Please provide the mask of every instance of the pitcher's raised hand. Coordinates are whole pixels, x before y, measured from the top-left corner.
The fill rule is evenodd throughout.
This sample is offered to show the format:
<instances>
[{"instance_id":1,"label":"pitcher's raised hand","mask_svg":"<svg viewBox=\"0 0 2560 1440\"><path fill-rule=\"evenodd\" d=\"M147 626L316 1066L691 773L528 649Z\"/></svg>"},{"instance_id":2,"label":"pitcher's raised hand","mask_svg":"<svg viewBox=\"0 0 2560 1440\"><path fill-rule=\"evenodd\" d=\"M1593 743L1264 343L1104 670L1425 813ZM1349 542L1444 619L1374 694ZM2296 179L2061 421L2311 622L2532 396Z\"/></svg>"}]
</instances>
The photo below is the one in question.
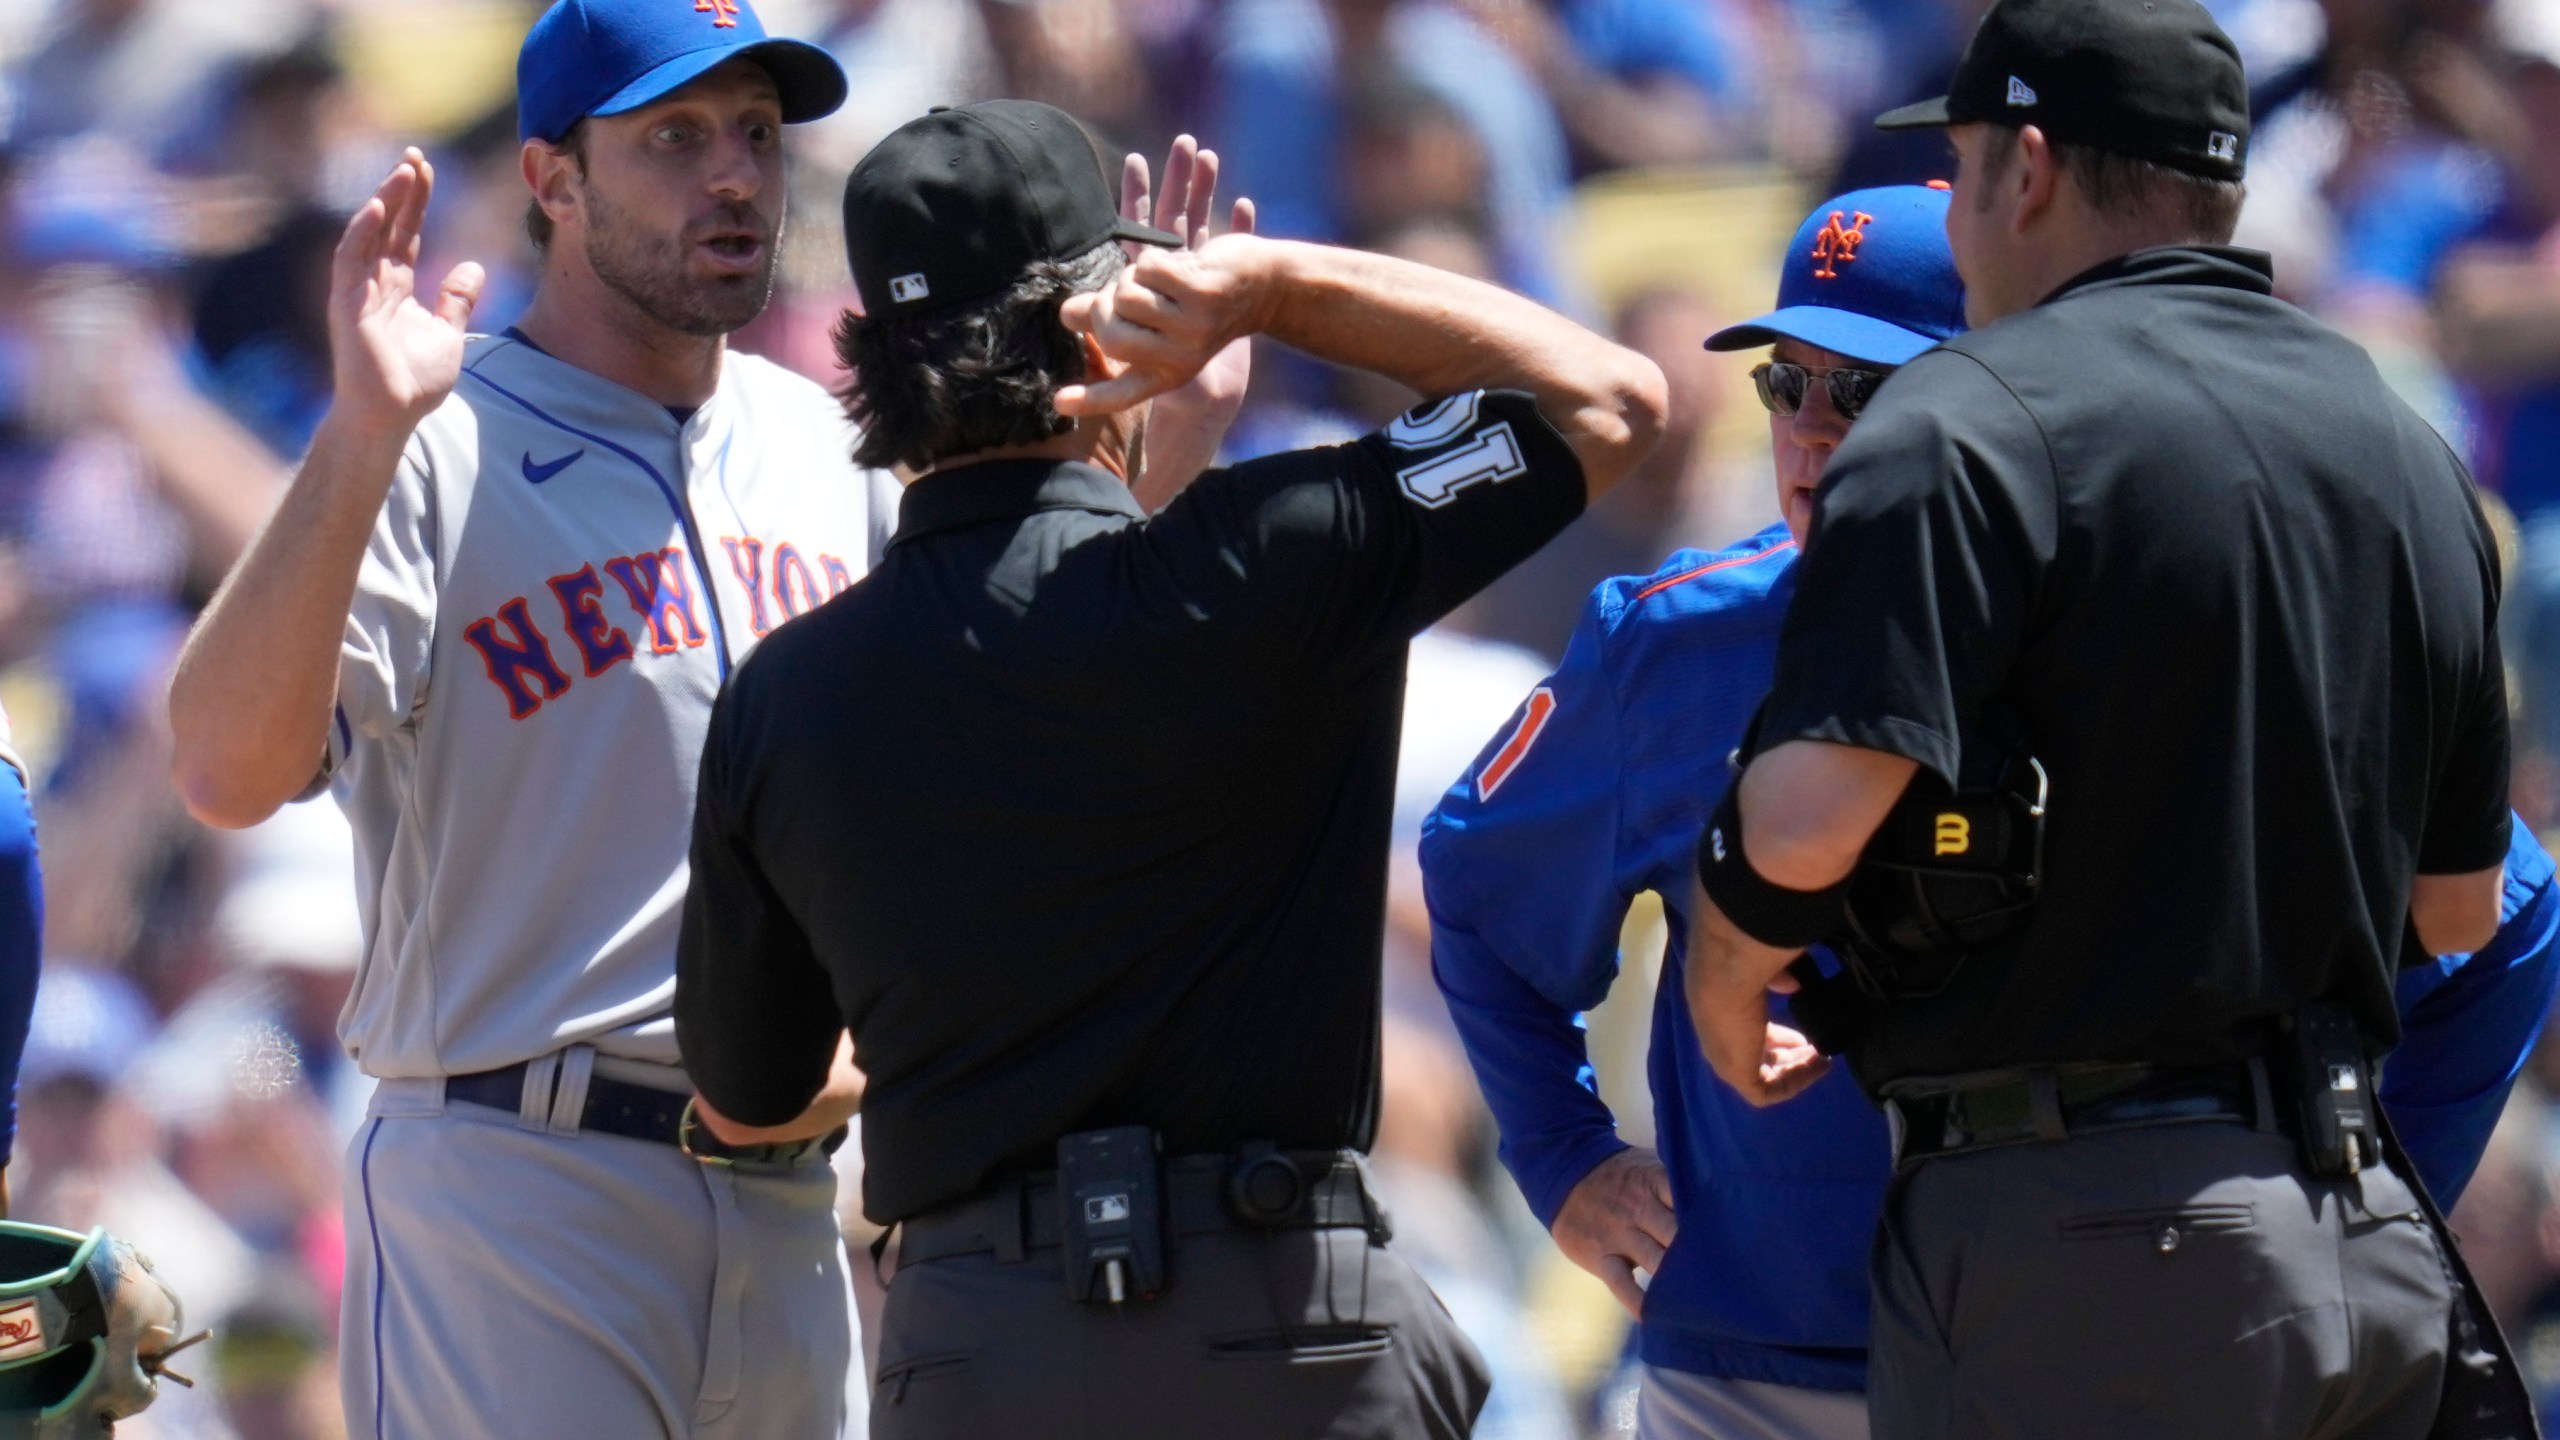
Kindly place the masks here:
<instances>
[{"instance_id":1,"label":"pitcher's raised hand","mask_svg":"<svg viewBox=\"0 0 2560 1440\"><path fill-rule=\"evenodd\" d=\"M1131 152L1123 164L1121 213L1124 217L1181 236L1190 249L1199 249L1210 237L1221 164L1216 151L1200 147L1193 136L1177 135L1166 158L1161 191L1154 190L1145 156ZM1255 227L1255 207L1249 199L1239 198L1231 205L1228 229L1240 233L1252 233ZM1131 242L1127 250L1133 261L1141 257L1149 247Z\"/></svg>"},{"instance_id":2,"label":"pitcher's raised hand","mask_svg":"<svg viewBox=\"0 0 2560 1440\"><path fill-rule=\"evenodd\" d=\"M345 421L406 432L443 402L459 379L467 323L485 278L482 266L467 262L454 267L427 305L418 299L416 270L423 226L434 183L433 169L420 150L412 148L348 225L334 256L329 316L336 405Z\"/></svg>"},{"instance_id":3,"label":"pitcher's raised hand","mask_svg":"<svg viewBox=\"0 0 2560 1440\"><path fill-rule=\"evenodd\" d=\"M1186 383L1157 397L1148 424L1143 473L1133 481L1133 490L1150 514L1161 509L1214 462L1226 433L1241 410L1251 378L1251 339L1241 337L1228 343ZM1195 251L1210 239L1220 165L1216 151L1199 147L1192 136L1177 136L1165 161L1161 191L1152 190L1146 158L1133 152L1125 159L1122 182L1123 217L1180 235ZM1231 208L1230 233L1252 234L1256 215L1251 200L1237 199ZM1130 244L1131 259L1141 259L1147 247Z\"/></svg>"}]
</instances>

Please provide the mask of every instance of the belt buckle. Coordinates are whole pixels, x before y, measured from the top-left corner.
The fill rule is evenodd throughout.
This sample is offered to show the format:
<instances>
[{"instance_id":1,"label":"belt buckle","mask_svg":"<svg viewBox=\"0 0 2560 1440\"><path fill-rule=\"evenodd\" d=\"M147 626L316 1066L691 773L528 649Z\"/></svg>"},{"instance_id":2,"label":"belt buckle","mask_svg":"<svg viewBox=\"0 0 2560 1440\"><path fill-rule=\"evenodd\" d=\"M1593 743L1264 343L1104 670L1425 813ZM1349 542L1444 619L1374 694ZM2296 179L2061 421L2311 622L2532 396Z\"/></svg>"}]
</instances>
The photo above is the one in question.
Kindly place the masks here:
<instances>
[{"instance_id":1,"label":"belt buckle","mask_svg":"<svg viewBox=\"0 0 2560 1440\"><path fill-rule=\"evenodd\" d=\"M682 1153L704 1165L733 1166L741 1154L722 1145L700 1122L698 1111L699 1096L688 1099L680 1117L676 1143ZM697 1141L718 1148L697 1148Z\"/></svg>"},{"instance_id":2,"label":"belt buckle","mask_svg":"<svg viewBox=\"0 0 2560 1440\"><path fill-rule=\"evenodd\" d=\"M707 1166L735 1166L742 1162L764 1167L796 1160L818 1145L842 1138L846 1131L837 1126L837 1133L818 1140L788 1140L780 1145L725 1145L701 1119L701 1096L684 1101L684 1114L676 1120L676 1148Z\"/></svg>"},{"instance_id":3,"label":"belt buckle","mask_svg":"<svg viewBox=\"0 0 2560 1440\"><path fill-rule=\"evenodd\" d=\"M687 1156L705 1165L730 1167L740 1163L792 1163L814 1148L826 1148L830 1154L846 1133L846 1126L826 1137L780 1143L735 1147L724 1144L701 1123L698 1112L699 1096L689 1098L680 1117L676 1139L678 1148Z\"/></svg>"}]
</instances>

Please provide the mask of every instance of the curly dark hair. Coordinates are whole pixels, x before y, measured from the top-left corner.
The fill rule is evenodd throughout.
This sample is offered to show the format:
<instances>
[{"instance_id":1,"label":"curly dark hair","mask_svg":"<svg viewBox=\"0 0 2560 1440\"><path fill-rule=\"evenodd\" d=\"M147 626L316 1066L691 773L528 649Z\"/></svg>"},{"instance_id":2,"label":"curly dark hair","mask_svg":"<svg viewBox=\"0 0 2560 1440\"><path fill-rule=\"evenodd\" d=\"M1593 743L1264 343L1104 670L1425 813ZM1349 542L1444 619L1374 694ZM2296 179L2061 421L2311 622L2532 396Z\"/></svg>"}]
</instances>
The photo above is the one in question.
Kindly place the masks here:
<instances>
[{"instance_id":1,"label":"curly dark hair","mask_svg":"<svg viewBox=\"0 0 2560 1440\"><path fill-rule=\"evenodd\" d=\"M1068 297L1104 288L1128 264L1118 242L1108 241L1070 260L1033 263L1006 291L955 309L913 317L869 317L846 312L834 331L837 356L852 376L839 398L862 433L853 458L864 466L903 465L920 472L953 457L1006 446L1035 444L1067 433L1073 426L1052 404L1056 390L1086 378L1083 345L1060 321L1059 308Z\"/></svg>"}]
</instances>

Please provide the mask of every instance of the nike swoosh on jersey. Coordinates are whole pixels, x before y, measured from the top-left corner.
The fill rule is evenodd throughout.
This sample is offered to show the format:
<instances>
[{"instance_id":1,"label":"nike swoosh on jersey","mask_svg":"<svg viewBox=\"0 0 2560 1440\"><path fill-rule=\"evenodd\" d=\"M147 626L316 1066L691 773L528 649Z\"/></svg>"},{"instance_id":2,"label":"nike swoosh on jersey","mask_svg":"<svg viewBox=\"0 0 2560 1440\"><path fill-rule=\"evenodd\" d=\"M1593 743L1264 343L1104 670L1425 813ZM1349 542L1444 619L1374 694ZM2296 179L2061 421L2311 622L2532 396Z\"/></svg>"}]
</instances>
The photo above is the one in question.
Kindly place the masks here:
<instances>
[{"instance_id":1,"label":"nike swoosh on jersey","mask_svg":"<svg viewBox=\"0 0 2560 1440\"><path fill-rule=\"evenodd\" d=\"M531 484L540 485L553 478L580 459L587 453L583 448L558 460L545 464L537 464L529 452L524 453L522 464L523 477Z\"/></svg>"}]
</instances>

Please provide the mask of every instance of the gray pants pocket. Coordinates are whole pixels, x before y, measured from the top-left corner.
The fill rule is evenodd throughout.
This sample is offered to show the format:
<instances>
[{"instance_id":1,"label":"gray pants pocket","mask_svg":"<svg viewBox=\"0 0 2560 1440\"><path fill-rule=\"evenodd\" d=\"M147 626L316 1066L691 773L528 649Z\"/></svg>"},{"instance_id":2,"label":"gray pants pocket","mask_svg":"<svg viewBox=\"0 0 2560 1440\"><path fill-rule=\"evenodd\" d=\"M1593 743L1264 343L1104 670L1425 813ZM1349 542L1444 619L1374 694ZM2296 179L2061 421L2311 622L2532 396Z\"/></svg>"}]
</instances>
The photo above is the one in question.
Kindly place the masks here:
<instances>
[{"instance_id":1,"label":"gray pants pocket","mask_svg":"<svg viewBox=\"0 0 2560 1440\"><path fill-rule=\"evenodd\" d=\"M2243 1232L2256 1226L2254 1206L2243 1203L2209 1203L2170 1207L2151 1207L2102 1212L2066 1218L2058 1222L2058 1237L2067 1242L2097 1242L2139 1240L2164 1253L2174 1252L2191 1236Z\"/></svg>"}]
</instances>

